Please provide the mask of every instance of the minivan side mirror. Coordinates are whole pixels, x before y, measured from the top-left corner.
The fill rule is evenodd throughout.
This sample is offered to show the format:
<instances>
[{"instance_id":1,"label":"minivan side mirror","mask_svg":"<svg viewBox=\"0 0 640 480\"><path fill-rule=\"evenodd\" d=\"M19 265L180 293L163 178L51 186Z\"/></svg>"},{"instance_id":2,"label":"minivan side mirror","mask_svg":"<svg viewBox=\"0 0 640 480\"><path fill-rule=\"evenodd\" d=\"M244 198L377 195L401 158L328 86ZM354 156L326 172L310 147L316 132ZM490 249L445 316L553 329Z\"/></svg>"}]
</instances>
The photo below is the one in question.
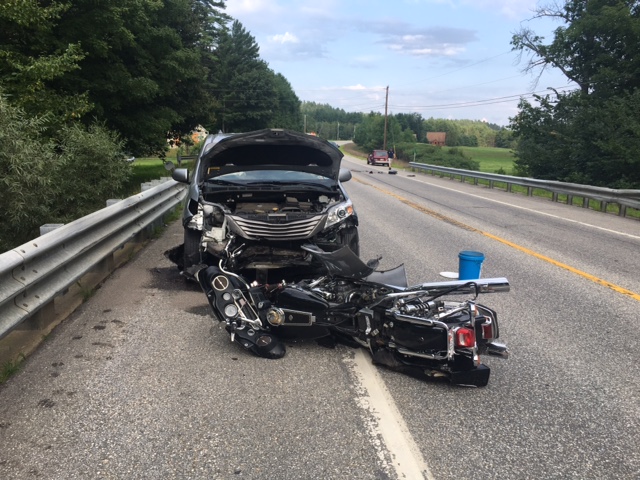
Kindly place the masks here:
<instances>
[{"instance_id":1,"label":"minivan side mirror","mask_svg":"<svg viewBox=\"0 0 640 480\"><path fill-rule=\"evenodd\" d=\"M172 171L172 178L176 181L182 183L189 183L189 174L188 169L184 168L177 168Z\"/></svg>"},{"instance_id":2,"label":"minivan side mirror","mask_svg":"<svg viewBox=\"0 0 640 480\"><path fill-rule=\"evenodd\" d=\"M352 178L352 174L350 170L346 168L340 168L338 181L339 180L341 182L345 182L350 180Z\"/></svg>"}]
</instances>

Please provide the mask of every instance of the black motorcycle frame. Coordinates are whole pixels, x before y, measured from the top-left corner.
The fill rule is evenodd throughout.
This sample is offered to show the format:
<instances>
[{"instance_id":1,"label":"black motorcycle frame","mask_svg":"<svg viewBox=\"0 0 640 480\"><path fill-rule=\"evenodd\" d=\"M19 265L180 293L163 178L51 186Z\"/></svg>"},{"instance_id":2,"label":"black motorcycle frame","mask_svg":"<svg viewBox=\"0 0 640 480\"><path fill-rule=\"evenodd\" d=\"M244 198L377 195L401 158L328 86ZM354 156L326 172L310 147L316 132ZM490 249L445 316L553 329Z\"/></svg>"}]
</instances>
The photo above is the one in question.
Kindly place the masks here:
<instances>
[{"instance_id":1,"label":"black motorcycle frame","mask_svg":"<svg viewBox=\"0 0 640 480\"><path fill-rule=\"evenodd\" d=\"M506 278L426 283L408 287L403 265L389 271L375 271L376 262L364 263L346 247L334 252L324 252L312 245L303 247L326 272L323 276L287 283L269 284L247 283L243 277L224 268L224 262L201 269L196 276L216 317L223 322L232 340L258 356L275 359L286 355L283 338L322 338L324 343L338 342L368 349L375 363L415 376L436 378L443 377L458 385L486 386L491 370L480 362L480 354L508 358L507 348L495 340L500 336L496 311L474 301L480 293L509 291L509 284ZM472 299L453 301L448 298L457 295L472 295Z\"/></svg>"}]
</instances>

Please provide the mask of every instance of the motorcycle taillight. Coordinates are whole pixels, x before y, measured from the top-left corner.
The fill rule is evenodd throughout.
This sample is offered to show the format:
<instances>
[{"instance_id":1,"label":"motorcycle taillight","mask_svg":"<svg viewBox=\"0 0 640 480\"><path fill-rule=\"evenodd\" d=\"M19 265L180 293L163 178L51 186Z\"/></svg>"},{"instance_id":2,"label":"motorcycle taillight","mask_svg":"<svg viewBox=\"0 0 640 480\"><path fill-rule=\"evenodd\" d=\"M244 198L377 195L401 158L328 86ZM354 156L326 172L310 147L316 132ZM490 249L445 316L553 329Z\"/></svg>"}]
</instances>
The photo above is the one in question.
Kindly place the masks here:
<instances>
[{"instance_id":1,"label":"motorcycle taillight","mask_svg":"<svg viewBox=\"0 0 640 480\"><path fill-rule=\"evenodd\" d=\"M482 335L483 339L485 339L489 340L494 338L494 332L493 325L489 323L485 323L481 325L482 329Z\"/></svg>"},{"instance_id":2,"label":"motorcycle taillight","mask_svg":"<svg viewBox=\"0 0 640 480\"><path fill-rule=\"evenodd\" d=\"M459 327L455 332L455 345L458 347L467 348L471 348L475 346L475 333L472 329L464 327Z\"/></svg>"}]
</instances>

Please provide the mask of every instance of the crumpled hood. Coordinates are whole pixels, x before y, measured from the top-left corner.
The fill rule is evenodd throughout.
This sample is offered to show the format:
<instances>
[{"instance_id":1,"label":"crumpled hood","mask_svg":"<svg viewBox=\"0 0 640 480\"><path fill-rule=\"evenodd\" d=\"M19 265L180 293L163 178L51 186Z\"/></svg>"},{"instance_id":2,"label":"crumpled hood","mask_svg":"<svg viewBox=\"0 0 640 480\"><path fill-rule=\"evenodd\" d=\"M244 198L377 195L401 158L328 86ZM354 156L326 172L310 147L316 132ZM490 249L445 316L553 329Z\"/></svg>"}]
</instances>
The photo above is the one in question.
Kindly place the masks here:
<instances>
[{"instance_id":1,"label":"crumpled hood","mask_svg":"<svg viewBox=\"0 0 640 480\"><path fill-rule=\"evenodd\" d=\"M342 152L332 144L317 137L294 131L279 129L265 129L247 133L229 135L221 139L202 154L200 175L203 179L234 172L261 169L284 170L292 170L318 174L338 181L341 160L343 156Z\"/></svg>"}]
</instances>

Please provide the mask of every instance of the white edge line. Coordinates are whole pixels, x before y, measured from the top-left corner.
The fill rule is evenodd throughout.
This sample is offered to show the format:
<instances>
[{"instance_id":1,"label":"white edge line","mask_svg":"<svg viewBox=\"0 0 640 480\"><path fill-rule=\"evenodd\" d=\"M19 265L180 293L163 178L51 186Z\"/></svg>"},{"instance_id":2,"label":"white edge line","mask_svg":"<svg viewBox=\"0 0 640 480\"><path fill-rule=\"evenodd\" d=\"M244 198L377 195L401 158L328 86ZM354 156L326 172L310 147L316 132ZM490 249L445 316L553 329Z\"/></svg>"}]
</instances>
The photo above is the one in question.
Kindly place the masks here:
<instances>
[{"instance_id":1,"label":"white edge line","mask_svg":"<svg viewBox=\"0 0 640 480\"><path fill-rule=\"evenodd\" d=\"M402 416L381 377L372 363L370 356L361 349L358 349L355 354L353 369L360 383L363 393L359 400L362 405L368 408L377 421L376 429L382 438L389 454L392 458L393 466L399 478L414 480L418 479L435 480L432 475L404 421Z\"/></svg>"},{"instance_id":2,"label":"white edge line","mask_svg":"<svg viewBox=\"0 0 640 480\"><path fill-rule=\"evenodd\" d=\"M466 192L432 183L424 181L420 179L412 177L402 176L405 178L435 187L458 193L467 195L503 205L542 215L564 221L569 222L615 234L635 239L640 239L640 236L614 230L587 223L574 220L533 209L512 204L513 203L504 202L472 193Z\"/></svg>"}]
</instances>

